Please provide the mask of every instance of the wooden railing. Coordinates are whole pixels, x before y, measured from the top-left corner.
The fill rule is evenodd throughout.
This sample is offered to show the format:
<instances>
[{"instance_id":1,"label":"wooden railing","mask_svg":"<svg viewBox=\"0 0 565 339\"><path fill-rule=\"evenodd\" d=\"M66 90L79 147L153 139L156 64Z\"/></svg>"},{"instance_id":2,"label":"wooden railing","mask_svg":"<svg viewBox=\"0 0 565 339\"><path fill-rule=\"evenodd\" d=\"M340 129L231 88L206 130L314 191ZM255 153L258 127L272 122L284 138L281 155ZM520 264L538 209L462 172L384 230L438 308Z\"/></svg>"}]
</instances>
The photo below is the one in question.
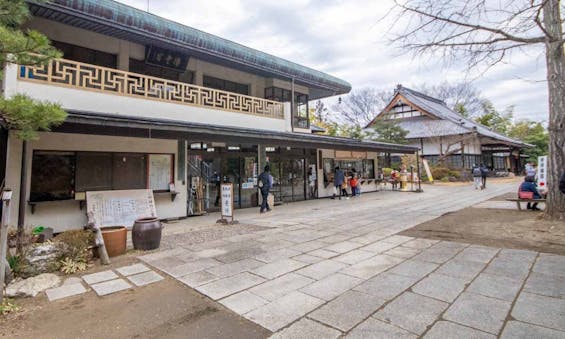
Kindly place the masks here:
<instances>
[{"instance_id":1,"label":"wooden railing","mask_svg":"<svg viewBox=\"0 0 565 339\"><path fill-rule=\"evenodd\" d=\"M74 88L133 97L223 110L263 116L273 118L284 119L283 104L279 102L205 87L143 75L69 60L63 59L57 59L45 66L20 66L18 76L20 80Z\"/></svg>"}]
</instances>

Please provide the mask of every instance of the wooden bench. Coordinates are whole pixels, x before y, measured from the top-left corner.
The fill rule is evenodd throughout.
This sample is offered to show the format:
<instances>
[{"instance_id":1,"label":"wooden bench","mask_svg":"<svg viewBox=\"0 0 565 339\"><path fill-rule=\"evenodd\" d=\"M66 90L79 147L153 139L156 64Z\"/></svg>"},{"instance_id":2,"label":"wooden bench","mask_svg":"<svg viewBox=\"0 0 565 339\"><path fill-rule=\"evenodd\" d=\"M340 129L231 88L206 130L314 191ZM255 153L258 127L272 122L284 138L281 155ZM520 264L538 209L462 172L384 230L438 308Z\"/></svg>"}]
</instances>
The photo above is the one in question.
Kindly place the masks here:
<instances>
[{"instance_id":1,"label":"wooden bench","mask_svg":"<svg viewBox=\"0 0 565 339\"><path fill-rule=\"evenodd\" d=\"M546 201L546 199L528 199L512 198L508 198L505 200L509 201L516 202L519 210L522 210L520 202L532 203L545 203Z\"/></svg>"}]
</instances>

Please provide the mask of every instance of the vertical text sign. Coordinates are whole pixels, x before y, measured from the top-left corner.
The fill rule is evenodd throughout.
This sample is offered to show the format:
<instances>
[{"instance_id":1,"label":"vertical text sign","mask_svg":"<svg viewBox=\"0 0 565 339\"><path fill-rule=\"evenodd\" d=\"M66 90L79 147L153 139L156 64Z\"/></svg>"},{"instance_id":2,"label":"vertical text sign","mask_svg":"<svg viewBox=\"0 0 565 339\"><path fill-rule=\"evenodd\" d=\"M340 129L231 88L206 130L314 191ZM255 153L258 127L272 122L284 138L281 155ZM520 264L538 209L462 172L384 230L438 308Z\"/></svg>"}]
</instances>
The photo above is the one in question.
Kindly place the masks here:
<instances>
[{"instance_id":1,"label":"vertical text sign","mask_svg":"<svg viewBox=\"0 0 565 339\"><path fill-rule=\"evenodd\" d=\"M222 217L229 217L233 218L233 184L229 183L226 183L221 185L221 205Z\"/></svg>"},{"instance_id":2,"label":"vertical text sign","mask_svg":"<svg viewBox=\"0 0 565 339\"><path fill-rule=\"evenodd\" d=\"M539 187L544 190L546 189L547 181L547 156L539 156L538 159L537 178Z\"/></svg>"}]
</instances>

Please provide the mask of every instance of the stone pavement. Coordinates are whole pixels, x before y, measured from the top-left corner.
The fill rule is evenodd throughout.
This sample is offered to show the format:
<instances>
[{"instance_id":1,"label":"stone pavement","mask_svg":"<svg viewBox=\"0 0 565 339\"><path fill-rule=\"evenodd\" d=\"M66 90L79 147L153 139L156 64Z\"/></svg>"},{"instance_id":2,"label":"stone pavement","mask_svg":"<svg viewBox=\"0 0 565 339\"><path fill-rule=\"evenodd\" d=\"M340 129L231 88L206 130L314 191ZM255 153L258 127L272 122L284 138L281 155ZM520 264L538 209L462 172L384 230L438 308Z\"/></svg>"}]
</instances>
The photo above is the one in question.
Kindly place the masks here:
<instances>
[{"instance_id":1,"label":"stone pavement","mask_svg":"<svg viewBox=\"0 0 565 339\"><path fill-rule=\"evenodd\" d=\"M470 187L426 187L426 192L420 194L391 192L364 194L359 199L343 200L317 200L282 206L265 215L259 215L256 210L236 211L236 219L248 225L261 226L260 230L234 235L228 232L226 237L198 243L180 244L171 249L144 255L140 259L252 321L274 332L273 338L390 338L440 338L552 338L565 337L565 257L528 251L495 248L451 242L411 238L396 233L448 212L471 206L503 193L515 190L516 183L493 184L486 191L475 191ZM177 233L194 219L173 226L168 232Z\"/></svg>"}]
</instances>

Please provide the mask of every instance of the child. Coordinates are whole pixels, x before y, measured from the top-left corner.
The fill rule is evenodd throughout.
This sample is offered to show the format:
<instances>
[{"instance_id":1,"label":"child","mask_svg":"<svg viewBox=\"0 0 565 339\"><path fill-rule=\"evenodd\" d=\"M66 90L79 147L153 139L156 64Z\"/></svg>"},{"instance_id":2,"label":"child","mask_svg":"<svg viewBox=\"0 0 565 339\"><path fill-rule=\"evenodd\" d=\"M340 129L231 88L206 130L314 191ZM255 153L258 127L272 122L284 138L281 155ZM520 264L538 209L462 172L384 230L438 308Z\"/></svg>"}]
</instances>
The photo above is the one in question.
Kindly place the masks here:
<instances>
[{"instance_id":1,"label":"child","mask_svg":"<svg viewBox=\"0 0 565 339\"><path fill-rule=\"evenodd\" d=\"M349 184L351 188L351 193L353 197L357 196L359 195L358 186L358 180L355 174L353 174L350 179L349 182Z\"/></svg>"}]
</instances>

